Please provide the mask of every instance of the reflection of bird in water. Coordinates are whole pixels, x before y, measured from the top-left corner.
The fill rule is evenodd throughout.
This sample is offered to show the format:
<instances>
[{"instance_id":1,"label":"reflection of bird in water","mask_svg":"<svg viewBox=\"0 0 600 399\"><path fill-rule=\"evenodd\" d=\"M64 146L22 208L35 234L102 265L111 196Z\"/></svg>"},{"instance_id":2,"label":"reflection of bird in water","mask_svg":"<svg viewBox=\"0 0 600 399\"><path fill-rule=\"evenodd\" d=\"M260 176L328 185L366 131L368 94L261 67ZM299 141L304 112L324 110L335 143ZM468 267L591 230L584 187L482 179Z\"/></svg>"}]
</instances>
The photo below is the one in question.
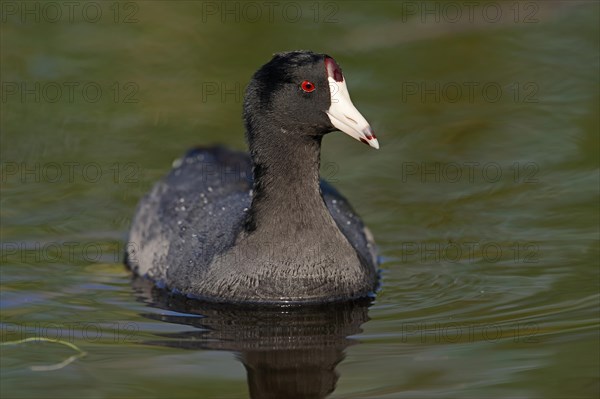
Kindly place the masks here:
<instances>
[{"instance_id":1,"label":"reflection of bird in water","mask_svg":"<svg viewBox=\"0 0 600 399\"><path fill-rule=\"evenodd\" d=\"M144 316L171 323L189 325L199 330L191 332L162 334L164 340L145 341L145 344L191 349L221 350L234 352L246 368L249 388L251 398L271 399L324 398L334 391L338 377L335 367L344 357L345 348L357 342L348 337L362 332L360 326L368 320L368 310L370 300L309 306L274 307L260 306L241 306L210 304L180 296L174 296L154 287L150 281L140 278L134 278L133 285L140 297L151 306L177 312L206 316L200 318L196 316L148 314Z\"/></svg>"}]
</instances>

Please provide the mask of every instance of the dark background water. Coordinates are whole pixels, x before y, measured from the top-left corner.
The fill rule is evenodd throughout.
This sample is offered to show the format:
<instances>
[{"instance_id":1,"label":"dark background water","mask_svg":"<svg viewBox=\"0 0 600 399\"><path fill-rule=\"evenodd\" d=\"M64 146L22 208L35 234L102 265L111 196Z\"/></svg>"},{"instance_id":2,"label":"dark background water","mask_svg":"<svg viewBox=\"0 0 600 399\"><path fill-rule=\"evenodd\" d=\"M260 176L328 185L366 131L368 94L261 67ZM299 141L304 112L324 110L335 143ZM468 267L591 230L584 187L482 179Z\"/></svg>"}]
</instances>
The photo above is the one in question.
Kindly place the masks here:
<instances>
[{"instance_id":1,"label":"dark background water","mask_svg":"<svg viewBox=\"0 0 600 399\"><path fill-rule=\"evenodd\" d=\"M597 1L478 2L470 8L459 2L238 2L152 1L79 3L2 1L1 6L1 214L2 264L1 341L7 343L38 336L74 344L87 354L54 371L34 371L31 367L58 364L78 352L56 342L27 342L2 345L1 395L6 398L169 397L236 398L262 394L274 384L313 384L339 398L596 398L599 393L599 196L599 9ZM127 230L137 201L188 147L216 143L245 149L241 116L242 93L252 73L276 51L306 49L332 54L343 68L354 103L375 128L382 148L376 152L338 132L325 137L321 173L344 193L375 234L383 260L383 287L371 307L247 314L171 303L133 285L121 262Z\"/></svg>"}]
</instances>

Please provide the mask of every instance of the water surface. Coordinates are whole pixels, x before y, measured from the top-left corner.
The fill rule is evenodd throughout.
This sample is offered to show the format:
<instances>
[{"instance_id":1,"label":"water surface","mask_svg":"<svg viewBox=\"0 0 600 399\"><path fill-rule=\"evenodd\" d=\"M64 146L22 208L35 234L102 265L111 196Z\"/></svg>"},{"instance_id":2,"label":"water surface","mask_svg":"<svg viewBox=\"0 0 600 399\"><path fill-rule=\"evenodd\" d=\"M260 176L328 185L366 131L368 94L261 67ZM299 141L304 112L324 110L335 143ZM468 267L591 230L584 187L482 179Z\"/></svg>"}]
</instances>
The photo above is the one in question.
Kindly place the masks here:
<instances>
[{"instance_id":1,"label":"water surface","mask_svg":"<svg viewBox=\"0 0 600 399\"><path fill-rule=\"evenodd\" d=\"M61 17L41 2L3 2L1 28L2 105L1 128L2 343L37 337L58 339L75 345L87 354L53 370L34 370L40 366L56 365L79 352L67 346L47 341L2 346L1 395L8 398L134 398L163 397L242 398L295 389L308 397L369 398L596 398L599 392L598 160L599 58L598 3L590 1L478 3L472 14L462 7L460 15L444 2L357 2L277 3L272 16L261 2L255 11L235 1L227 12L221 2L141 1L77 6L70 15L66 4L56 1ZM376 130L382 148L377 152L337 132L324 139L321 174L342 191L372 230L381 249L383 285L374 303L337 308L246 312L213 309L158 296L132 282L121 262L128 228L137 201L188 147L216 143L245 149L241 116L241 97L250 75L276 51L307 48L333 55L344 70L354 102Z\"/></svg>"}]
</instances>

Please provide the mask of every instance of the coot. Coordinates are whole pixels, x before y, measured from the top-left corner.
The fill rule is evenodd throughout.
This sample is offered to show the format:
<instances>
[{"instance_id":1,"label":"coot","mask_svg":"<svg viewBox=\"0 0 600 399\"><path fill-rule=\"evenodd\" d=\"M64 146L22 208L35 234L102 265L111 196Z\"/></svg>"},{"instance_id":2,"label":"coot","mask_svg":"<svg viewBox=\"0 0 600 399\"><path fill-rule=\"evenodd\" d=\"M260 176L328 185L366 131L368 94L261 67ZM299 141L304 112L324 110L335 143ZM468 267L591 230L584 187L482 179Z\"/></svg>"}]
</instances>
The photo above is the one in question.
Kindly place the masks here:
<instances>
[{"instance_id":1,"label":"coot","mask_svg":"<svg viewBox=\"0 0 600 399\"><path fill-rule=\"evenodd\" d=\"M232 303L299 303L339 301L371 296L377 285L377 256L372 236L344 197L319 177L321 139L326 133L339 130L376 149L379 144L369 124L351 102L342 70L331 56L307 51L293 51L277 54L254 74L246 91L243 110L249 154L218 147L192 149L173 165L173 169L139 203L130 231L126 262L135 273L153 280L157 286L203 300Z\"/></svg>"}]
</instances>

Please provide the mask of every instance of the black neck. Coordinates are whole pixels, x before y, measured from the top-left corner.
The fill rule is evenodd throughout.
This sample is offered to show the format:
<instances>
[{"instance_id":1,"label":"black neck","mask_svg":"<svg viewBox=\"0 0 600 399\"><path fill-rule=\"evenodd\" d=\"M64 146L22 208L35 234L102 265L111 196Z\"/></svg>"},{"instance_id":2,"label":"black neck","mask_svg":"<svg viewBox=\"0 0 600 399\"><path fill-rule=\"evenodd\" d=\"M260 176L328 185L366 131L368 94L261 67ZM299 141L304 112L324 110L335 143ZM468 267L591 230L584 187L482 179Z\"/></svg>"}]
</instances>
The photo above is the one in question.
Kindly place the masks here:
<instances>
[{"instance_id":1,"label":"black neck","mask_svg":"<svg viewBox=\"0 0 600 399\"><path fill-rule=\"evenodd\" d=\"M263 127L259 136L248 134L254 175L253 198L247 221L247 229L251 231L256 229L278 234L285 232L296 232L300 230L310 230L315 227L334 223L322 198L319 185L319 176L321 136L314 136L273 127Z\"/></svg>"}]
</instances>

